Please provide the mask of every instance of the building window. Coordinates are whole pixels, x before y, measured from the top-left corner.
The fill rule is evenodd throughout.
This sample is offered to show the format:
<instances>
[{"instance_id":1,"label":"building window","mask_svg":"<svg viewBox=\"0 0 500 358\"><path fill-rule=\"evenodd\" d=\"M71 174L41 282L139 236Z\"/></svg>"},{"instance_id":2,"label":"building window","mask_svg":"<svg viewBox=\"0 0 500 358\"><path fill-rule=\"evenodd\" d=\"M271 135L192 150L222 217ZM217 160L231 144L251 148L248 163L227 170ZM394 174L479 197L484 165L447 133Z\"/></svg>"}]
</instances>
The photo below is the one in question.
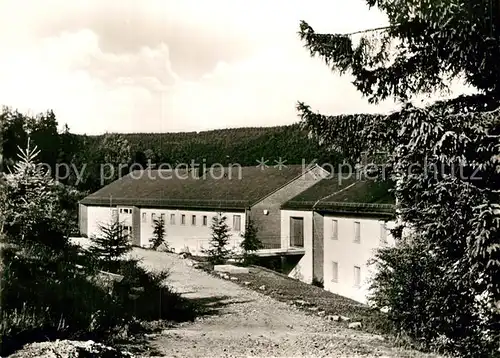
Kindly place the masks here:
<instances>
[{"instance_id":1,"label":"building window","mask_svg":"<svg viewBox=\"0 0 500 358\"><path fill-rule=\"evenodd\" d=\"M147 220L147 214L146 213L142 213L142 222L146 222Z\"/></svg>"},{"instance_id":2,"label":"building window","mask_svg":"<svg viewBox=\"0 0 500 358\"><path fill-rule=\"evenodd\" d=\"M338 282L338 263L332 261L332 282Z\"/></svg>"},{"instance_id":3,"label":"building window","mask_svg":"<svg viewBox=\"0 0 500 358\"><path fill-rule=\"evenodd\" d=\"M117 221L118 219L118 210L116 209L112 209L112 219L113 221Z\"/></svg>"},{"instance_id":4,"label":"building window","mask_svg":"<svg viewBox=\"0 0 500 358\"><path fill-rule=\"evenodd\" d=\"M170 217L170 223L171 225L175 225L175 214L171 214Z\"/></svg>"},{"instance_id":5,"label":"building window","mask_svg":"<svg viewBox=\"0 0 500 358\"><path fill-rule=\"evenodd\" d=\"M208 220L207 216L203 216L203 226L207 226L207 222Z\"/></svg>"},{"instance_id":6,"label":"building window","mask_svg":"<svg viewBox=\"0 0 500 358\"><path fill-rule=\"evenodd\" d=\"M387 242L387 228L385 223L381 223L380 226L380 239L382 244L386 244Z\"/></svg>"},{"instance_id":7,"label":"building window","mask_svg":"<svg viewBox=\"0 0 500 358\"><path fill-rule=\"evenodd\" d=\"M123 209L119 209L119 210L120 215L123 211Z\"/></svg>"},{"instance_id":8,"label":"building window","mask_svg":"<svg viewBox=\"0 0 500 358\"><path fill-rule=\"evenodd\" d=\"M152 212L151 217L152 222L154 222L156 219L156 215L157 214L153 213Z\"/></svg>"},{"instance_id":9,"label":"building window","mask_svg":"<svg viewBox=\"0 0 500 358\"><path fill-rule=\"evenodd\" d=\"M192 225L196 225L196 215L192 215L192 220L191 221Z\"/></svg>"},{"instance_id":10,"label":"building window","mask_svg":"<svg viewBox=\"0 0 500 358\"><path fill-rule=\"evenodd\" d=\"M338 240L338 221L336 220L332 220L332 239L334 240Z\"/></svg>"},{"instance_id":11,"label":"building window","mask_svg":"<svg viewBox=\"0 0 500 358\"><path fill-rule=\"evenodd\" d=\"M361 274L360 272L361 268L357 266L354 266L354 286L356 287L360 287L361 281Z\"/></svg>"},{"instance_id":12,"label":"building window","mask_svg":"<svg viewBox=\"0 0 500 358\"><path fill-rule=\"evenodd\" d=\"M239 215L233 215L233 229L236 231L240 231L241 229L241 216Z\"/></svg>"},{"instance_id":13,"label":"building window","mask_svg":"<svg viewBox=\"0 0 500 358\"><path fill-rule=\"evenodd\" d=\"M164 223L165 221L165 215L163 212L161 215L161 219Z\"/></svg>"},{"instance_id":14,"label":"building window","mask_svg":"<svg viewBox=\"0 0 500 358\"><path fill-rule=\"evenodd\" d=\"M185 225L185 216L183 213L181 216L181 225Z\"/></svg>"},{"instance_id":15,"label":"building window","mask_svg":"<svg viewBox=\"0 0 500 358\"><path fill-rule=\"evenodd\" d=\"M356 222L358 221L354 222L354 242L356 243L360 243L360 222Z\"/></svg>"}]
</instances>

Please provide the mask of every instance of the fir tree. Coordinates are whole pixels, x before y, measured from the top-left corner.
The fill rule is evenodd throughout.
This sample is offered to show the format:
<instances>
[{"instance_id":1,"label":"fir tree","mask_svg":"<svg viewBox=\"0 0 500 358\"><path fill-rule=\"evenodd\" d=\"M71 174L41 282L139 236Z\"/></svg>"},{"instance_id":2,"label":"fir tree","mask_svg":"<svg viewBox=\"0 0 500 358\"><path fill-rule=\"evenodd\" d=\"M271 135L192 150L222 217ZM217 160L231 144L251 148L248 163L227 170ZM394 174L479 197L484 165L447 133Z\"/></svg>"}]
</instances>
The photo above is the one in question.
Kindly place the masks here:
<instances>
[{"instance_id":1,"label":"fir tree","mask_svg":"<svg viewBox=\"0 0 500 358\"><path fill-rule=\"evenodd\" d=\"M150 240L153 249L156 250L163 244L168 247L165 242L165 223L163 217L158 218L160 219L155 219L153 225L153 236Z\"/></svg>"},{"instance_id":2,"label":"fir tree","mask_svg":"<svg viewBox=\"0 0 500 358\"><path fill-rule=\"evenodd\" d=\"M230 231L229 227L227 223L227 217L220 213L219 212L217 216L213 217L211 226L212 236L210 242L210 246L208 250L205 250L205 252L208 256L210 262L214 264L223 264L231 253L227 246L229 242L230 235L229 231Z\"/></svg>"},{"instance_id":3,"label":"fir tree","mask_svg":"<svg viewBox=\"0 0 500 358\"><path fill-rule=\"evenodd\" d=\"M120 222L115 221L105 224L99 224L99 234L97 235L91 236L92 245L89 250L92 254L102 265L105 270L111 271L116 268L116 264L126 254L132 250L132 246L129 240L129 236L125 234L124 229Z\"/></svg>"},{"instance_id":4,"label":"fir tree","mask_svg":"<svg viewBox=\"0 0 500 358\"><path fill-rule=\"evenodd\" d=\"M50 176L49 172L43 172L36 162L39 152L36 146L32 147L29 138L26 150L19 148L18 161L14 167L14 171L5 176L5 218L4 229L7 234L7 238L17 244L21 245L42 244L52 248L62 249L66 247L68 243L66 222L60 216L60 203L56 191L56 184Z\"/></svg>"},{"instance_id":5,"label":"fir tree","mask_svg":"<svg viewBox=\"0 0 500 358\"><path fill-rule=\"evenodd\" d=\"M257 257L255 252L263 248L263 244L262 243L257 236L258 230L253 221L249 219L244 233L242 234L243 240L240 245L243 251L243 259L245 264L251 264L255 262Z\"/></svg>"}]
</instances>

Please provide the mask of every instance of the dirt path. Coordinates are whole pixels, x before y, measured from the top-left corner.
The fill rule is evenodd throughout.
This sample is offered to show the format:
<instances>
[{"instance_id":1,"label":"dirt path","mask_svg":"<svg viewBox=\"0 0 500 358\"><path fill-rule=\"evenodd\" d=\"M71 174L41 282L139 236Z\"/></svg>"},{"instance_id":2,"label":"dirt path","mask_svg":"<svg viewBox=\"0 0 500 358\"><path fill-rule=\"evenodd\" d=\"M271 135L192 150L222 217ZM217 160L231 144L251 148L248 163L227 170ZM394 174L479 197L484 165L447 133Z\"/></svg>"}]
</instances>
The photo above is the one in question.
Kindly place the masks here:
<instances>
[{"instance_id":1,"label":"dirt path","mask_svg":"<svg viewBox=\"0 0 500 358\"><path fill-rule=\"evenodd\" d=\"M189 266L190 260L184 260L175 255L136 249L133 254L144 258L144 264L153 269L162 269L167 268L171 269L170 285L186 297L203 302L211 311L208 315L201 317L194 322L182 324L154 339L153 344L166 357L246 357L250 356L301 357L436 357L416 352L405 351L391 347L380 337L340 327L319 317L308 315L286 304L240 286L232 282L217 278Z\"/></svg>"}]
</instances>

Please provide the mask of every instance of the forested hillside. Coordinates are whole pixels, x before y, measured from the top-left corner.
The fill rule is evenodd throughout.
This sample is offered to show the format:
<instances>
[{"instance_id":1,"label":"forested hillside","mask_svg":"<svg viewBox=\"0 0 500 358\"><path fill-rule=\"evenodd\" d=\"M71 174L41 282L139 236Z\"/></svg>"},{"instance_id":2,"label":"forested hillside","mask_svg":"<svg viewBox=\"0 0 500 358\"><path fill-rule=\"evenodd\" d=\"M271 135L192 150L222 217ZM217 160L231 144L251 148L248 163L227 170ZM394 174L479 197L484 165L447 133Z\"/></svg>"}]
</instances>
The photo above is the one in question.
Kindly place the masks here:
<instances>
[{"instance_id":1,"label":"forested hillside","mask_svg":"<svg viewBox=\"0 0 500 358\"><path fill-rule=\"evenodd\" d=\"M41 161L51 168L54 176L57 164L67 164L69 169L68 173L60 166L58 178L65 184L73 186L83 192L95 191L115 178L103 179L101 173L102 166L106 164L117 167L121 165L126 168L120 173L125 175L134 163L145 167L149 160L154 164L167 163L172 166L182 163L192 163L211 165L217 163L224 165L235 163L245 166L258 165L257 160L263 159L268 160L268 165L272 165L281 157L285 164L301 164L304 159L308 163L315 159L320 163L329 163L336 164L340 159L336 156L330 156L296 124L294 125L260 128L241 128L216 130L201 132L163 133L108 134L93 136L72 134L67 126L62 132L58 130L58 122L52 110L32 117L4 107L0 116L0 124L2 128L2 142L4 170L13 164L17 154L17 147L25 147L28 135L41 151L40 156Z\"/></svg>"}]
</instances>

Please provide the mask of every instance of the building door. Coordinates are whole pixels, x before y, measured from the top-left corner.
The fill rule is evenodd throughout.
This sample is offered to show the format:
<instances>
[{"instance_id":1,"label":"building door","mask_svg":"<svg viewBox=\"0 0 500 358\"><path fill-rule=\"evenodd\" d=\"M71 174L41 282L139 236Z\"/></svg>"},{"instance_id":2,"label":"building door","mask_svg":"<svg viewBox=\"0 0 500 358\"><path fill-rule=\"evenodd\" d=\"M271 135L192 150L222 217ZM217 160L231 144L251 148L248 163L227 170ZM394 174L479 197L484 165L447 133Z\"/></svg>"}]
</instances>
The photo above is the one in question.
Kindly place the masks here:
<instances>
[{"instance_id":1,"label":"building door","mask_svg":"<svg viewBox=\"0 0 500 358\"><path fill-rule=\"evenodd\" d=\"M290 246L293 247L304 247L304 222L303 218L297 217L291 217L290 220Z\"/></svg>"}]
</instances>

